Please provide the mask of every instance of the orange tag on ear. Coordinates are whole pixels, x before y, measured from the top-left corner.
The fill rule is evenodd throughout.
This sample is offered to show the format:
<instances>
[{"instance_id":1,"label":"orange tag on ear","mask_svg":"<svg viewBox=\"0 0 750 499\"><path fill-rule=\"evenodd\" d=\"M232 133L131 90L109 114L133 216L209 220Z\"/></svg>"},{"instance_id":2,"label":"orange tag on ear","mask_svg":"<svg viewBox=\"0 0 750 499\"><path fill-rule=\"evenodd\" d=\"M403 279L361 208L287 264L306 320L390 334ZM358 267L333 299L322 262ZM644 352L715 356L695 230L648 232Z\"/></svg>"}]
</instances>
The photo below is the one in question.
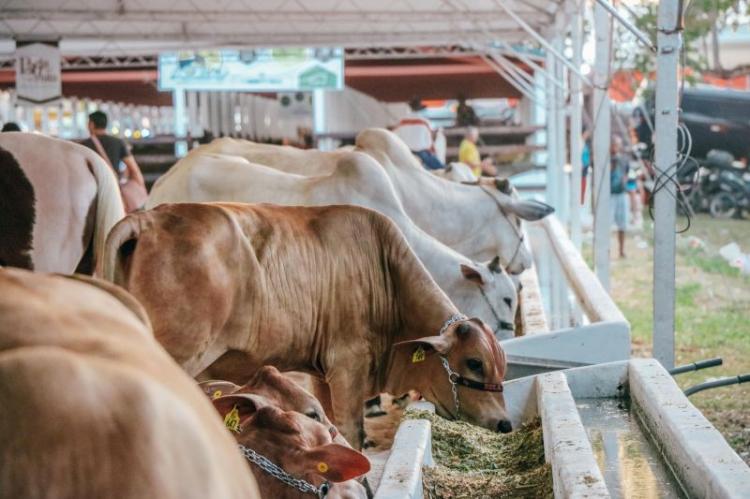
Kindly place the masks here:
<instances>
[{"instance_id":1,"label":"orange tag on ear","mask_svg":"<svg viewBox=\"0 0 750 499\"><path fill-rule=\"evenodd\" d=\"M241 430L240 425L240 418L238 409L236 404L231 411L227 413L224 419L224 423L227 428L232 431L239 434Z\"/></svg>"},{"instance_id":2,"label":"orange tag on ear","mask_svg":"<svg viewBox=\"0 0 750 499\"><path fill-rule=\"evenodd\" d=\"M212 399L216 399L220 397L223 394L221 390L215 390L212 395Z\"/></svg>"},{"instance_id":3,"label":"orange tag on ear","mask_svg":"<svg viewBox=\"0 0 750 499\"><path fill-rule=\"evenodd\" d=\"M317 465L317 470L321 473L325 473L329 470L329 466L324 462L319 462Z\"/></svg>"},{"instance_id":4,"label":"orange tag on ear","mask_svg":"<svg viewBox=\"0 0 750 499\"><path fill-rule=\"evenodd\" d=\"M425 351L422 346L420 346L413 352L412 359L412 363L416 363L421 362L425 360Z\"/></svg>"}]
</instances>

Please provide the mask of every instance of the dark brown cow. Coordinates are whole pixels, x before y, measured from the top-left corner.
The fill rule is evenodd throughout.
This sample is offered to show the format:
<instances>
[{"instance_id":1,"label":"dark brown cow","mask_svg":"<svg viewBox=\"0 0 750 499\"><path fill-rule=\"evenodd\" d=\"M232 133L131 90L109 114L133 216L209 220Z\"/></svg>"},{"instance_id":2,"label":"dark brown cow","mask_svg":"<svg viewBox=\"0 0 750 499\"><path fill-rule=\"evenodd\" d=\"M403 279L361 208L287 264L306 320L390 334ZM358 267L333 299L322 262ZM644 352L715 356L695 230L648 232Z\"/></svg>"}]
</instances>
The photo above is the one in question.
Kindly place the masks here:
<instances>
[{"instance_id":1,"label":"dark brown cow","mask_svg":"<svg viewBox=\"0 0 750 499\"><path fill-rule=\"evenodd\" d=\"M223 203L166 205L127 217L109 233L104 274L132 292L145 307L154 325L155 336L192 376L211 366L212 377L242 382L267 363L286 371L294 370L312 373L329 386L316 394L345 437L354 445L361 445L363 400L382 392L402 394L413 388L435 403L440 414L450 417L460 416L488 428L510 431L500 387L505 373L505 356L487 327L480 320L466 320L431 278L394 224L384 216L367 209L348 206L310 207L287 207ZM457 399L453 396L451 380L460 384Z\"/></svg>"}]
</instances>

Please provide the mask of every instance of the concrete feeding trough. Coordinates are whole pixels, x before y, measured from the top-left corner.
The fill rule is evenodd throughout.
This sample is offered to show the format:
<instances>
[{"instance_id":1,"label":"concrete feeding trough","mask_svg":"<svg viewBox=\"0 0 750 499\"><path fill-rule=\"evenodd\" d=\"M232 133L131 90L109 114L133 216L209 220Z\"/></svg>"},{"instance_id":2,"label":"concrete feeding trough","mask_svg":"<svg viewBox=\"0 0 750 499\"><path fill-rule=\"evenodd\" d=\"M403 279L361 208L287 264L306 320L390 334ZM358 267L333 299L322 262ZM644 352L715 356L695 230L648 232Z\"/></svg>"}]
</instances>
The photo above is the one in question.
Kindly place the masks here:
<instances>
[{"instance_id":1,"label":"concrete feeding trough","mask_svg":"<svg viewBox=\"0 0 750 499\"><path fill-rule=\"evenodd\" d=\"M545 459L551 465L554 495L558 498L581 497L605 498L632 497L750 498L750 470L711 424L687 399L667 371L653 359L634 359L520 378L505 384L505 401L514 427L540 417L543 431ZM399 428L375 496L379 499L422 498L422 468L432 465L430 422L423 420L407 420ZM415 407L424 411L425 402Z\"/></svg>"}]
</instances>

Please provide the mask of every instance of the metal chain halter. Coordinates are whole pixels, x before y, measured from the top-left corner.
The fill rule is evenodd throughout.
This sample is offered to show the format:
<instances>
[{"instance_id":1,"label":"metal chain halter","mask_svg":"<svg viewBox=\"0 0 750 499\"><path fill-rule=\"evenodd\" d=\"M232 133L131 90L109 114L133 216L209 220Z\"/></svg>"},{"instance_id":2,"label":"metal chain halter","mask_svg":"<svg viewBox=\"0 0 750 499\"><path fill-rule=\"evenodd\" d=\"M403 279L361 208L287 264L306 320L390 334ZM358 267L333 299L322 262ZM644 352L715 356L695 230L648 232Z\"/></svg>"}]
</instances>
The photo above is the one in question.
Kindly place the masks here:
<instances>
[{"instance_id":1,"label":"metal chain halter","mask_svg":"<svg viewBox=\"0 0 750 499\"><path fill-rule=\"evenodd\" d=\"M444 334L450 326L458 322L468 320L468 319L465 315L458 313L454 314L443 324L438 333L438 337Z\"/></svg>"},{"instance_id":2,"label":"metal chain halter","mask_svg":"<svg viewBox=\"0 0 750 499\"><path fill-rule=\"evenodd\" d=\"M456 420L461 420L460 409L460 405L457 388L457 385L454 379L454 376L457 375L450 367L447 358L441 354L440 359L442 364L448 375L449 382L451 383L451 387L454 404L456 412Z\"/></svg>"},{"instance_id":3,"label":"metal chain halter","mask_svg":"<svg viewBox=\"0 0 750 499\"><path fill-rule=\"evenodd\" d=\"M457 420L461 420L460 409L460 404L457 387L458 385L477 390L502 393L503 389L502 383L498 384L480 382L463 377L457 372L450 367L447 357L441 354L440 359L443 367L448 375L448 379L451 385L452 395L456 413L455 416ZM467 317L461 314L454 314L447 320L441 328L439 334L441 335L453 324L467 319Z\"/></svg>"},{"instance_id":4,"label":"metal chain halter","mask_svg":"<svg viewBox=\"0 0 750 499\"><path fill-rule=\"evenodd\" d=\"M295 488L303 493L314 495L320 499L325 498L330 489L330 485L328 481L323 482L322 486L318 487L302 479L295 478L280 467L272 462L270 460L251 449L242 445L238 445L240 450L247 460L255 464L262 470L287 485Z\"/></svg>"}]
</instances>

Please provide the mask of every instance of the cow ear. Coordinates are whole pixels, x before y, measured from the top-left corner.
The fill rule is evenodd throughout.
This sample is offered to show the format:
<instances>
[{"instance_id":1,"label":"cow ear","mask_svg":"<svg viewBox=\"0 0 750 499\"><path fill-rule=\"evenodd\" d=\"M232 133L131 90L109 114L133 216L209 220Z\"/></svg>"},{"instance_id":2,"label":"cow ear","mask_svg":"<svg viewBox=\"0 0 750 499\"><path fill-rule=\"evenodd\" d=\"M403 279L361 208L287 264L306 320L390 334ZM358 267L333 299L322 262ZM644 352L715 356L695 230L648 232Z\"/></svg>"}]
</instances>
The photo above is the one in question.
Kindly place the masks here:
<instances>
[{"instance_id":1,"label":"cow ear","mask_svg":"<svg viewBox=\"0 0 750 499\"><path fill-rule=\"evenodd\" d=\"M515 200L515 199L505 207L509 211L515 214L523 220L534 221L542 219L555 211L553 207L545 203L534 200Z\"/></svg>"},{"instance_id":2,"label":"cow ear","mask_svg":"<svg viewBox=\"0 0 750 499\"><path fill-rule=\"evenodd\" d=\"M412 363L417 363L423 361L426 354L436 352L445 355L451 350L455 341L455 335L449 335L444 335L423 337L418 339L398 342L393 345L394 348L407 349L412 349Z\"/></svg>"},{"instance_id":3,"label":"cow ear","mask_svg":"<svg viewBox=\"0 0 750 499\"><path fill-rule=\"evenodd\" d=\"M311 472L321 476L333 482L341 482L349 480L365 474L370 470L370 461L362 454L352 449L336 443L330 443L307 451L304 455L306 469Z\"/></svg>"},{"instance_id":4,"label":"cow ear","mask_svg":"<svg viewBox=\"0 0 750 499\"><path fill-rule=\"evenodd\" d=\"M228 395L235 392L241 388L240 386L228 381L218 380L209 380L198 383L200 384L198 385L209 398L213 400L224 395Z\"/></svg>"},{"instance_id":5,"label":"cow ear","mask_svg":"<svg viewBox=\"0 0 750 499\"><path fill-rule=\"evenodd\" d=\"M223 420L226 427L235 433L239 433L247 421L261 408L270 404L267 401L258 395L246 394L238 394L219 397L211 401Z\"/></svg>"},{"instance_id":6,"label":"cow ear","mask_svg":"<svg viewBox=\"0 0 750 499\"><path fill-rule=\"evenodd\" d=\"M461 272L466 279L477 284L481 286L485 284L485 280L482 275L482 271L481 266L474 264L465 264L461 263L460 268Z\"/></svg>"}]
</instances>

